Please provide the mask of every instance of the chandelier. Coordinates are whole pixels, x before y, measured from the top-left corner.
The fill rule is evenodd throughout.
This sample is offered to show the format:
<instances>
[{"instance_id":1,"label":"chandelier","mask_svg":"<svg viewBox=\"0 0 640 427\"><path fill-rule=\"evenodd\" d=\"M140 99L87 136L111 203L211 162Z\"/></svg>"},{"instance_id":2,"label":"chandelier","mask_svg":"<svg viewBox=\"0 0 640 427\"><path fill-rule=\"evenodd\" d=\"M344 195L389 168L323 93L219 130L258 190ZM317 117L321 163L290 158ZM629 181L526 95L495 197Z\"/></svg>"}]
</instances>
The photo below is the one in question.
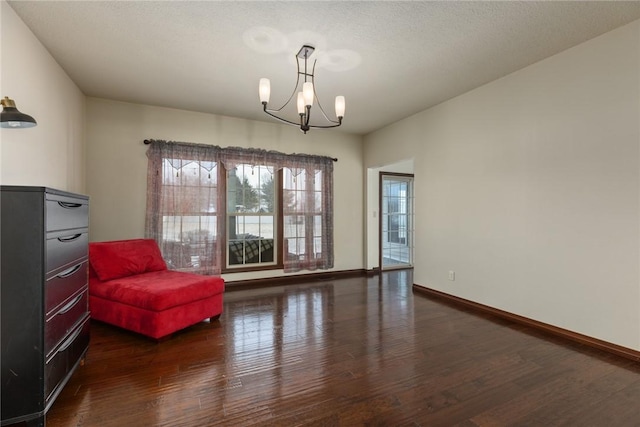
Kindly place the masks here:
<instances>
[{"instance_id":1,"label":"chandelier","mask_svg":"<svg viewBox=\"0 0 640 427\"><path fill-rule=\"evenodd\" d=\"M270 80L266 78L261 78L259 84L259 96L265 113L281 122L300 127L301 131L306 134L312 128L329 128L341 126L345 110L345 100L344 96L336 96L335 101L335 113L338 120L333 120L329 118L322 107L315 91L314 71L315 71L316 60L314 60L311 70L308 69L308 60L314 51L315 47L308 45L303 45L296 55L297 71L297 78L295 87L290 97L280 108L274 109L267 108L270 96ZM292 100L297 93L297 112L299 116L299 123L284 118L279 116L282 111ZM311 109L315 101L318 107L327 124L310 124ZM304 60L304 68L301 70L301 60Z\"/></svg>"}]
</instances>

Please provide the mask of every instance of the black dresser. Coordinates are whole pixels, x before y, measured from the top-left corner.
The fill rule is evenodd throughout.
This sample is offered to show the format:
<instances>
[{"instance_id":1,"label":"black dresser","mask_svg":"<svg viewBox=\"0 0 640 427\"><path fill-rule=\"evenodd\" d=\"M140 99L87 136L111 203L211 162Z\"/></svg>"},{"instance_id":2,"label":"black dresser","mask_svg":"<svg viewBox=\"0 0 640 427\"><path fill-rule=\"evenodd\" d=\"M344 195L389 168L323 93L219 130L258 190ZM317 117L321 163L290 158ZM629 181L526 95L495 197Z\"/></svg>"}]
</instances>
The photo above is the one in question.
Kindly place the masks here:
<instances>
[{"instance_id":1,"label":"black dresser","mask_svg":"<svg viewBox=\"0 0 640 427\"><path fill-rule=\"evenodd\" d=\"M45 414L74 371L83 360L89 344L88 288L87 284L89 197L42 187L0 186L0 229L1 379L1 426L26 421L28 426L44 426Z\"/></svg>"}]
</instances>

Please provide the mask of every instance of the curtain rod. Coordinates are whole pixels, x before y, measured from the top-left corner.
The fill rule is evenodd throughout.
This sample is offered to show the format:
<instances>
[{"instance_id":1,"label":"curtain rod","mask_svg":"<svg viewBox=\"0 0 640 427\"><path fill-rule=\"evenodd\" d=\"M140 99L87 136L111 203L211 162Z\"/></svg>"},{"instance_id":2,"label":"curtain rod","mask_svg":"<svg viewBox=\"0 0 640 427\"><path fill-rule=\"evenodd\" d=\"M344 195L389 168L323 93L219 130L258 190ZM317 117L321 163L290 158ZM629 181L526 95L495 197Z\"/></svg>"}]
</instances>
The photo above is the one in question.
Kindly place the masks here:
<instances>
[{"instance_id":1,"label":"curtain rod","mask_svg":"<svg viewBox=\"0 0 640 427\"><path fill-rule=\"evenodd\" d=\"M146 139L142 142L146 145L147 145L151 144L152 140ZM337 162L338 160L337 158L333 157L329 157L332 161Z\"/></svg>"}]
</instances>

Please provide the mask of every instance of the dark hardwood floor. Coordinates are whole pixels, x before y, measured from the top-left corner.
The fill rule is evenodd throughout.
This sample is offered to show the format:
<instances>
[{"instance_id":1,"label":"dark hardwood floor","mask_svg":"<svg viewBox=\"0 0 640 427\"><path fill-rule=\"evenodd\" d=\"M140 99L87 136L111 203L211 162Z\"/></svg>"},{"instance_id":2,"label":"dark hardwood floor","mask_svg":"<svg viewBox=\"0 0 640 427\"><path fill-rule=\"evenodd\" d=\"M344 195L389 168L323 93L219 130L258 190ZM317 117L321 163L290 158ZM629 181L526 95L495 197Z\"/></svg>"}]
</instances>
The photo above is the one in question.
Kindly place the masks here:
<instances>
[{"instance_id":1,"label":"dark hardwood floor","mask_svg":"<svg viewBox=\"0 0 640 427\"><path fill-rule=\"evenodd\" d=\"M636 426L640 425L640 364L554 337L520 325L463 310L412 292L411 271L386 272L383 276L312 282L306 284L226 292L225 310L219 322L203 322L159 343L95 321L92 325L92 338L85 365L78 369L47 415L47 426L293 426L300 425L323 426Z\"/></svg>"}]
</instances>

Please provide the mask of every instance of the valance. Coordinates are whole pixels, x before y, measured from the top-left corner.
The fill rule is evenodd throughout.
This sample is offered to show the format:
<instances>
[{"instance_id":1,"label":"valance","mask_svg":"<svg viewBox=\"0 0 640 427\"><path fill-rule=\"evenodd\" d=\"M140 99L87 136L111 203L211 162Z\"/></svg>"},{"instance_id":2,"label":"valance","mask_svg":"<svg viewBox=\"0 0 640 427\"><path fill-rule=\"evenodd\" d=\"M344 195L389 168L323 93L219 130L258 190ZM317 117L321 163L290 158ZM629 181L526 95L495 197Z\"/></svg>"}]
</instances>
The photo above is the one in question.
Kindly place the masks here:
<instances>
[{"instance_id":1,"label":"valance","mask_svg":"<svg viewBox=\"0 0 640 427\"><path fill-rule=\"evenodd\" d=\"M335 158L324 156L305 154L287 154L273 150L268 150L257 148L229 147L222 148L216 145L199 144L193 143L148 139L143 142L150 146L146 156L150 157L155 153L162 153L164 158L183 159L198 159L202 161L216 161L222 163L227 170L232 169L238 164L259 165L271 165L276 169L289 168L295 176L308 167L321 167L326 171L332 171Z\"/></svg>"}]
</instances>

